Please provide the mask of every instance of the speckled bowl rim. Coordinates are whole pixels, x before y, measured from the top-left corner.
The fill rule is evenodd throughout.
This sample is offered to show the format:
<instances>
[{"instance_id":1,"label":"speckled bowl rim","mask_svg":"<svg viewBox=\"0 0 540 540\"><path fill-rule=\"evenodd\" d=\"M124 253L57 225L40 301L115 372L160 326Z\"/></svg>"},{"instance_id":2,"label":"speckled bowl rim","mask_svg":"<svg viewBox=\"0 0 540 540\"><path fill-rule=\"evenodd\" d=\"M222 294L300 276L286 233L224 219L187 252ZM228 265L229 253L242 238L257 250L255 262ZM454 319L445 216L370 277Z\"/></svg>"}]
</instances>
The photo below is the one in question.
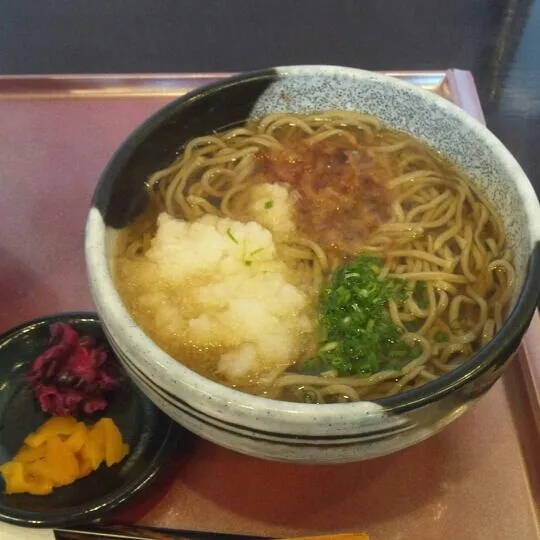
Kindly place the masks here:
<instances>
[{"instance_id":1,"label":"speckled bowl rim","mask_svg":"<svg viewBox=\"0 0 540 540\"><path fill-rule=\"evenodd\" d=\"M413 410L438 400L478 377L498 361L508 358L516 348L531 319L540 290L540 285L535 277L540 273L540 211L535 192L527 177L515 159L494 134L456 105L437 95L390 76L364 70L337 66L307 65L303 66L283 66L239 74L196 89L175 100L157 112L133 131L116 152L107 166L96 189L94 200L98 197L103 185L109 181L108 177L125 164L147 135L179 109L186 107L201 96L215 93L230 86L275 75L275 70L282 77L325 73L334 76L342 74L363 79L367 78L415 93L425 101L427 106L435 107L456 118L487 145L498 157L501 165L515 170L515 184L526 212L529 232L531 240L529 266L526 279L516 304L501 330L491 342L460 367L421 387L374 401L342 404L307 404L280 401L244 393L208 379L191 370L171 357L155 344L138 326L127 311L107 269L102 267L96 274L96 264L100 267L99 254L94 246L98 232L90 218L87 223L85 247L88 271L99 291L94 297L103 299L101 316L107 327L107 319L113 316L113 311L120 313L125 327L130 327L130 340L143 344L159 370L189 387L212 404L202 409L210 414L220 408L242 411L249 416L253 412L263 417L283 420L292 425L303 424L308 416L320 422L329 422L338 417L350 418L365 413L364 403L376 403L389 412L404 412ZM106 306L111 302L115 302L115 309Z\"/></svg>"}]
</instances>

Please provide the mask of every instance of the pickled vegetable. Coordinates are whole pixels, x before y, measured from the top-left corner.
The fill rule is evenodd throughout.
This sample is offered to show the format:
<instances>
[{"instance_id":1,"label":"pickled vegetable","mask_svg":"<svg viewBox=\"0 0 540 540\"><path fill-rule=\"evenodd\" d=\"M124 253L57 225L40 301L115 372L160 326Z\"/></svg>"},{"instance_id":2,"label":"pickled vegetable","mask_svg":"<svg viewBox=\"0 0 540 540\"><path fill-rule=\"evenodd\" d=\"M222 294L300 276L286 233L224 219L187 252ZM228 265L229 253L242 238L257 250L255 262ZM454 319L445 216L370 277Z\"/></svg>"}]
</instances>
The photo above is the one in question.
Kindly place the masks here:
<instances>
[{"instance_id":1,"label":"pickled vegetable","mask_svg":"<svg viewBox=\"0 0 540 540\"><path fill-rule=\"evenodd\" d=\"M28 435L23 446L12 460L0 466L0 471L4 477L6 485L6 493L28 493L38 495L50 494L54 488L71 484L78 479L88 475L99 468L104 463L108 467L120 462L129 454L129 445L124 443L121 432L111 418L103 418L90 427L72 417L52 417L35 432Z\"/></svg>"},{"instance_id":2,"label":"pickled vegetable","mask_svg":"<svg viewBox=\"0 0 540 540\"><path fill-rule=\"evenodd\" d=\"M24 441L27 446L34 448L38 447L49 439L50 437L58 435L70 435L73 431L77 423L76 419L72 417L52 417L36 432L27 436Z\"/></svg>"}]
</instances>

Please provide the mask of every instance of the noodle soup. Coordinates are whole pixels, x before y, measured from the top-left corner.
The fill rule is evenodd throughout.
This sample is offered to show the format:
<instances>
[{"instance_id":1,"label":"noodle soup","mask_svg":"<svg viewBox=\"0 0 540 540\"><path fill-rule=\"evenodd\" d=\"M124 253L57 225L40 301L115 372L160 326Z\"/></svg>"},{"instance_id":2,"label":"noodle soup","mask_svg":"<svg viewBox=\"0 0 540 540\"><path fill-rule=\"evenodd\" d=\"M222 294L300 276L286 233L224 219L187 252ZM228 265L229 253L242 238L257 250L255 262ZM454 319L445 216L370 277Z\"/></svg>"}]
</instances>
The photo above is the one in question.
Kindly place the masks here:
<instances>
[{"instance_id":1,"label":"noodle soup","mask_svg":"<svg viewBox=\"0 0 540 540\"><path fill-rule=\"evenodd\" d=\"M335 110L306 115L275 114L188 142L177 161L148 178L147 188L152 200L147 212L120 234L115 261L115 283L131 315L146 333L169 354L203 376L246 392L277 399L314 403L348 402L387 396L425 384L456 368L492 339L502 325L515 283L515 272L501 219L460 168L410 135L392 130L371 115Z\"/></svg>"}]
</instances>

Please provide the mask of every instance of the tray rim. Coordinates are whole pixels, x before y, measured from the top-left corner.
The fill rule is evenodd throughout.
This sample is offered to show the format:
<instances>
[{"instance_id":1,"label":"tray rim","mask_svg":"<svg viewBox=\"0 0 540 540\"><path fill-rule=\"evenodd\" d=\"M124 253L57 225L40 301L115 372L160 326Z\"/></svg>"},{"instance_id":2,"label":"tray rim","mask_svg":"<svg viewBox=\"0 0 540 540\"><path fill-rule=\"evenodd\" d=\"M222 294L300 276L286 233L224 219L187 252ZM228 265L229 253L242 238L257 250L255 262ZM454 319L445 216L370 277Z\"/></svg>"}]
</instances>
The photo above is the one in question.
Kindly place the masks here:
<instances>
[{"instance_id":1,"label":"tray rim","mask_svg":"<svg viewBox=\"0 0 540 540\"><path fill-rule=\"evenodd\" d=\"M216 72L190 72L140 73L48 74L0 75L0 100L60 99L103 99L180 97L196 87L223 79L239 73L237 71ZM470 71L454 68L435 70L380 70L379 73L400 79L416 86L432 91L454 103L485 124L485 120L473 76Z\"/></svg>"},{"instance_id":2,"label":"tray rim","mask_svg":"<svg viewBox=\"0 0 540 540\"><path fill-rule=\"evenodd\" d=\"M0 100L9 99L71 99L145 97L158 97L179 96L202 84L220 80L239 73L238 72L216 72L154 73L98 74L39 74L17 75L0 75ZM417 71L411 70L378 71L379 73L405 80L413 84L449 97L452 89L457 89L456 82L472 78L470 72L457 69ZM474 82L471 87L476 95Z\"/></svg>"}]
</instances>

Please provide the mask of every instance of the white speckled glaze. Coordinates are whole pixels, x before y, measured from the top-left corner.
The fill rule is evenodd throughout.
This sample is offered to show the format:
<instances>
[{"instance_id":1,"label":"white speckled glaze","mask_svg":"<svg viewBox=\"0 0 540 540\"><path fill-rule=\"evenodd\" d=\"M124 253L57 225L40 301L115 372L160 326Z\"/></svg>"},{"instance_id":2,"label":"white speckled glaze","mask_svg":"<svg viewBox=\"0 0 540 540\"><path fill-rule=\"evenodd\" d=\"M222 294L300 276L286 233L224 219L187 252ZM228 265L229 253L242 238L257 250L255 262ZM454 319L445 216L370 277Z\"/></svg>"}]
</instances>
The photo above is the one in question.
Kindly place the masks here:
<instances>
[{"instance_id":1,"label":"white speckled glaze","mask_svg":"<svg viewBox=\"0 0 540 540\"><path fill-rule=\"evenodd\" d=\"M429 437L465 411L478 395L485 391L500 373L478 385L481 390L467 398L450 393L422 407L411 407L406 414L396 414L377 403L369 402L329 405L313 405L278 402L241 393L203 378L175 361L150 340L127 313L113 283L110 270L116 231L106 226L99 210L92 208L88 217L85 249L93 297L111 343L129 373L149 397L170 416L196 433L223 446L263 458L310 463L333 463L372 458L399 450ZM327 66L297 66L277 69L278 77L259 98L251 113L252 118L274 111L309 111L335 108L360 110L377 115L390 126L412 133L450 157L470 172L503 217L517 261L520 288L526 276L526 268L533 246L540 238L540 210L535 193L524 173L511 155L489 131L456 107L443 99L391 78L360 70Z\"/></svg>"}]
</instances>

